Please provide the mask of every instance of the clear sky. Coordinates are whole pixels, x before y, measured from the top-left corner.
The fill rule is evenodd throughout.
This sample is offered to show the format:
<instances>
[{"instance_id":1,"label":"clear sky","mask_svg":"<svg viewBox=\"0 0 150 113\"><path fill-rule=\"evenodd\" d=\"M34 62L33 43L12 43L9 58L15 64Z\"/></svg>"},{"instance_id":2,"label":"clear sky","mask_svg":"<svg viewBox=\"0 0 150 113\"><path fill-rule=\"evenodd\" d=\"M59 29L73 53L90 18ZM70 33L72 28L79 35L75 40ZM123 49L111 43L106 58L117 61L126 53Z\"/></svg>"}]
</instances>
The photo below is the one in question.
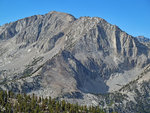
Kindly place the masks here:
<instances>
[{"instance_id":1,"label":"clear sky","mask_svg":"<svg viewBox=\"0 0 150 113\"><path fill-rule=\"evenodd\" d=\"M150 0L0 0L0 25L14 21L26 17L39 14L44 14L54 10L57 11L69 13L73 15L77 18L81 16L91 16L91 17L95 16L103 18L110 23L118 26L124 31L131 35L136 36L141 35L150 38Z\"/></svg>"}]
</instances>

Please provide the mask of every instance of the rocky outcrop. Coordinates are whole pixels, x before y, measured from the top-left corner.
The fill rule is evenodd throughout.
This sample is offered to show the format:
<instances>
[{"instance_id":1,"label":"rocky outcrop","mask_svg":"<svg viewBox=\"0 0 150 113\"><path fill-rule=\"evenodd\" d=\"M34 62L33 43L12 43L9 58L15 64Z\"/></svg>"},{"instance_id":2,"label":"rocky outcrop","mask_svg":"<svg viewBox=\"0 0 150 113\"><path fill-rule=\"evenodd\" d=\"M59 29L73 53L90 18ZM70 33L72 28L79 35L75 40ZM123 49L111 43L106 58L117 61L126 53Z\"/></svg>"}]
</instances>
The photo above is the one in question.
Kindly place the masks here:
<instances>
[{"instance_id":1,"label":"rocky outcrop","mask_svg":"<svg viewBox=\"0 0 150 113\"><path fill-rule=\"evenodd\" d=\"M37 15L25 18L5 25L0 27L0 86L2 89L11 90L15 92L20 92L29 94L34 93L38 95L57 97L65 97L65 95L69 95L71 97L78 92L78 94L82 95L82 98L78 97L78 100L83 100L87 100L91 98L99 98L95 97L88 96L88 94L102 94L113 93L117 91L125 85L136 79L142 72L145 67L149 64L150 60L150 54L148 46L140 42L136 38L129 35L116 26L110 24L103 19L96 17L81 17L78 19L69 14L57 12L54 11L44 15ZM78 103L83 104L83 101L81 101Z\"/></svg>"},{"instance_id":2,"label":"rocky outcrop","mask_svg":"<svg viewBox=\"0 0 150 113\"><path fill-rule=\"evenodd\" d=\"M150 42L150 39L143 36L138 36L135 38L139 39L137 40L143 43L145 43Z\"/></svg>"}]
</instances>

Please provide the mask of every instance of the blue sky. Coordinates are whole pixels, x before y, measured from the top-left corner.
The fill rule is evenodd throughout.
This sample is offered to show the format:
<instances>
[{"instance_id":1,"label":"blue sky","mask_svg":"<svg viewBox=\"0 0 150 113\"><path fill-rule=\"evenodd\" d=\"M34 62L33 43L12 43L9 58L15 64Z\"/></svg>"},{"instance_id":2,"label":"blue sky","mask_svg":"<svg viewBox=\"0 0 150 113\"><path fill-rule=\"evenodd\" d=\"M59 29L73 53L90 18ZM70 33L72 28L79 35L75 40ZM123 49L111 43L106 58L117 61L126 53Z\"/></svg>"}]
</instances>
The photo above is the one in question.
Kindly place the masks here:
<instances>
[{"instance_id":1,"label":"blue sky","mask_svg":"<svg viewBox=\"0 0 150 113\"><path fill-rule=\"evenodd\" d=\"M95 16L103 18L110 23L118 26L124 31L131 35L136 36L141 35L150 38L150 0L0 0L0 25L14 21L26 17L38 14L44 14L54 10L57 11L69 13L73 15L77 18L81 16L91 16L91 17Z\"/></svg>"}]
</instances>

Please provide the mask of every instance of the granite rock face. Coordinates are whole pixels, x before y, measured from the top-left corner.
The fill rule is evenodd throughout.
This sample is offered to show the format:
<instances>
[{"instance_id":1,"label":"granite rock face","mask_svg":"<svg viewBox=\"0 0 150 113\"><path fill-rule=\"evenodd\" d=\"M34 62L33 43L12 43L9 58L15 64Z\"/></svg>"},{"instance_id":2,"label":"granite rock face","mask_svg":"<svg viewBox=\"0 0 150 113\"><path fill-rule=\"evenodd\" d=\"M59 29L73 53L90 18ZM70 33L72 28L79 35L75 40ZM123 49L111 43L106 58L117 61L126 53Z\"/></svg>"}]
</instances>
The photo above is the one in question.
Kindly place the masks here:
<instances>
[{"instance_id":1,"label":"granite rock face","mask_svg":"<svg viewBox=\"0 0 150 113\"><path fill-rule=\"evenodd\" d=\"M81 17L78 19L69 14L57 12L54 11L44 15L37 15L25 18L12 23L6 24L0 27L0 85L1 89L11 90L15 92L20 92L29 94L34 93L38 95L67 98L63 95L70 95L75 94L82 95L82 98L78 97L76 98L81 104L85 104L81 101L84 100L91 105L90 98L97 98L92 94L104 94L116 92L116 91L121 93L120 89L127 84L134 80L136 80L143 71L149 64L150 60L150 54L148 46L138 41L138 39L126 33L116 26L109 23L102 18L94 17Z\"/></svg>"}]
</instances>

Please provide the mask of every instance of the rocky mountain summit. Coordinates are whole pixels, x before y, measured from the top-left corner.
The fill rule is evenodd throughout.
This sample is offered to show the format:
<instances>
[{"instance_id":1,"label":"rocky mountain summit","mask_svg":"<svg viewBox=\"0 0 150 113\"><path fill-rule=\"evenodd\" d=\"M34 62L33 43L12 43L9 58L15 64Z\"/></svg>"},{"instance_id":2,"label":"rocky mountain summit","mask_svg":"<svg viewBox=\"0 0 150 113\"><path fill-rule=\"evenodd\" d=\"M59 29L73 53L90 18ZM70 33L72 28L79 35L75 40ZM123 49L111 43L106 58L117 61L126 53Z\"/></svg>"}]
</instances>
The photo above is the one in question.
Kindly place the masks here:
<instances>
[{"instance_id":1,"label":"rocky mountain summit","mask_svg":"<svg viewBox=\"0 0 150 113\"><path fill-rule=\"evenodd\" d=\"M134 112L142 110L148 111L150 109L146 109L150 104L148 100L139 101L138 96L142 99L148 99L150 94L149 79L150 81L149 72L150 54L149 47L141 42L136 38L126 33L116 26L109 23L102 18L94 17L84 17L76 18L69 14L53 11L44 15L36 15L19 20L18 21L6 24L0 27L0 88L4 90L10 90L14 92L31 94L34 93L39 96L49 96L56 97L59 99L64 99L70 102L78 102L79 104L100 105L107 109L111 112L111 110L122 112ZM145 102L139 107L133 107L139 105L139 102ZM145 93L146 97L143 96Z\"/></svg>"}]
</instances>

